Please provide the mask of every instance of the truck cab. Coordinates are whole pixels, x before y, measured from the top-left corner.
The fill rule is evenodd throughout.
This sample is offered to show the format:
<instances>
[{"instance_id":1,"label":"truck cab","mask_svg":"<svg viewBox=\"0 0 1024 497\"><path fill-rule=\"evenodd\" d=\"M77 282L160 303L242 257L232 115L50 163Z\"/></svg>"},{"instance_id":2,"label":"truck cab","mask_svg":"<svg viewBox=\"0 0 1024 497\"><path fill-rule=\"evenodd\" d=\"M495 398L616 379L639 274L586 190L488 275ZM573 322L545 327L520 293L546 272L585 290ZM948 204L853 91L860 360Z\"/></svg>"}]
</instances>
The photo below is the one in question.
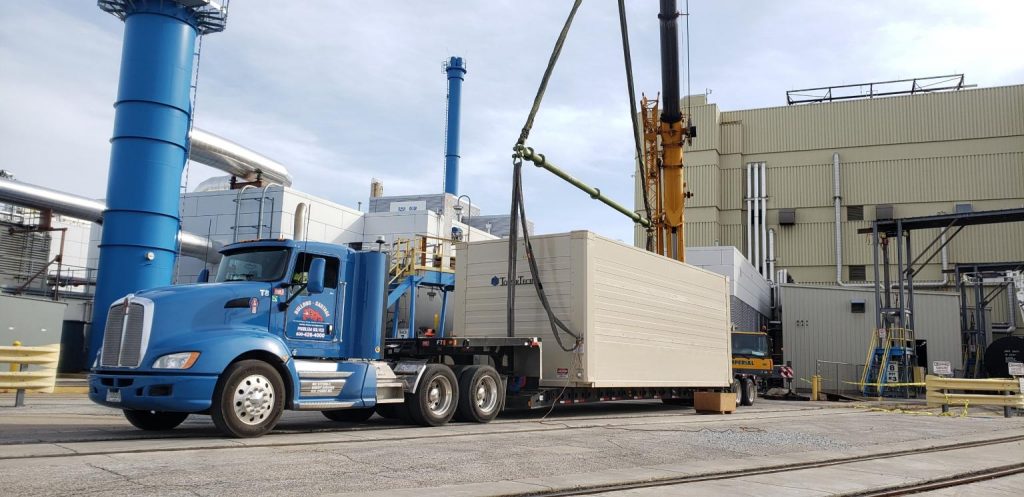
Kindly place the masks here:
<instances>
[{"instance_id":1,"label":"truck cab","mask_svg":"<svg viewBox=\"0 0 1024 497\"><path fill-rule=\"evenodd\" d=\"M359 252L337 245L286 240L267 240L231 244L222 251L224 256L213 281L156 288L125 296L110 306L103 343L90 378L90 399L100 404L122 409L130 422L143 429L169 429L181 423L189 413L209 413L220 430L234 436L256 436L272 429L284 409L346 410L345 419L369 417L378 403L401 403L408 388L382 358L383 336L382 331L387 253Z\"/></svg>"},{"instance_id":2,"label":"truck cab","mask_svg":"<svg viewBox=\"0 0 1024 497\"><path fill-rule=\"evenodd\" d=\"M733 390L737 395L737 403L744 405L752 405L757 396L757 391L764 385L764 379L771 375L773 371L773 362L770 355L771 347L768 333L761 332L733 331L731 335L732 357L732 367L734 374Z\"/></svg>"}]
</instances>

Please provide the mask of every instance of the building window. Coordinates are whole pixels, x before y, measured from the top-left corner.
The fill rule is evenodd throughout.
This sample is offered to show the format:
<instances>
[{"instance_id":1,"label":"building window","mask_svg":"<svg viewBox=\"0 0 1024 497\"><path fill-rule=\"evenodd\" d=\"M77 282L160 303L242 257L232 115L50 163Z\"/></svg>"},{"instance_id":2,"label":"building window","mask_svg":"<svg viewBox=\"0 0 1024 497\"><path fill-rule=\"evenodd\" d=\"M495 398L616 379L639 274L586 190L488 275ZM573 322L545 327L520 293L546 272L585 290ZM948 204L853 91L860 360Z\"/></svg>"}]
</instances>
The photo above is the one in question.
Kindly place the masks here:
<instances>
[{"instance_id":1,"label":"building window","mask_svg":"<svg viewBox=\"0 0 1024 497\"><path fill-rule=\"evenodd\" d=\"M865 300L852 300L850 309L851 313L866 313L865 306Z\"/></svg>"},{"instance_id":2,"label":"building window","mask_svg":"<svg viewBox=\"0 0 1024 497\"><path fill-rule=\"evenodd\" d=\"M847 221L864 221L864 205L848 205L847 208Z\"/></svg>"},{"instance_id":3,"label":"building window","mask_svg":"<svg viewBox=\"0 0 1024 497\"><path fill-rule=\"evenodd\" d=\"M955 205L955 213L959 214L962 213L970 213L974 211L972 203L960 203Z\"/></svg>"},{"instance_id":4,"label":"building window","mask_svg":"<svg viewBox=\"0 0 1024 497\"><path fill-rule=\"evenodd\" d=\"M849 265L849 281L866 281L866 266L862 265Z\"/></svg>"}]
</instances>

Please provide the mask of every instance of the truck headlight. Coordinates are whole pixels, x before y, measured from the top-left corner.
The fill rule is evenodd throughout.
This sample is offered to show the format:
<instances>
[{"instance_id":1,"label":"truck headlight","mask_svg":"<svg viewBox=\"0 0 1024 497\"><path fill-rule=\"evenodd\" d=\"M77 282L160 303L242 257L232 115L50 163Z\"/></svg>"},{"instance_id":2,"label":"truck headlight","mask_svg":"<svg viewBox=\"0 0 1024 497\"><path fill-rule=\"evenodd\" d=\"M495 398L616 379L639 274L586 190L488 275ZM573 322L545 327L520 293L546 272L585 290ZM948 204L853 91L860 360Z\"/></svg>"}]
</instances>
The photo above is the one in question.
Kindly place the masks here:
<instances>
[{"instance_id":1,"label":"truck headlight","mask_svg":"<svg viewBox=\"0 0 1024 497\"><path fill-rule=\"evenodd\" d=\"M157 358L153 365L153 369L187 369L194 365L200 354L199 352L179 352L165 355Z\"/></svg>"}]
</instances>

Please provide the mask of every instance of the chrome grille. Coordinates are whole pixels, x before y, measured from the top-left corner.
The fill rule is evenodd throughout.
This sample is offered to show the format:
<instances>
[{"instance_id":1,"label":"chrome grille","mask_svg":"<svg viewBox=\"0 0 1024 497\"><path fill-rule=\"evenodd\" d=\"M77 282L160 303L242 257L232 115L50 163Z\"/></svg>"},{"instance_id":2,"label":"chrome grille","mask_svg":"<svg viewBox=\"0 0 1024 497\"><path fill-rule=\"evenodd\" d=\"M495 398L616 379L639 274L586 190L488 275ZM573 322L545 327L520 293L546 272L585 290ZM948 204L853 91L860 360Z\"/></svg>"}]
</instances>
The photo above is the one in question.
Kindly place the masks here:
<instances>
[{"instance_id":1,"label":"chrome grille","mask_svg":"<svg viewBox=\"0 0 1024 497\"><path fill-rule=\"evenodd\" d=\"M112 306L109 311L104 333L103 351L100 365L114 367L118 366L137 367L141 361L145 339L145 308L141 303L129 302L128 311L126 315L123 302Z\"/></svg>"},{"instance_id":2,"label":"chrome grille","mask_svg":"<svg viewBox=\"0 0 1024 497\"><path fill-rule=\"evenodd\" d=\"M124 303L111 306L109 310L105 327L101 360L100 364L104 366L117 366L120 353L121 337L123 329L124 317Z\"/></svg>"}]
</instances>

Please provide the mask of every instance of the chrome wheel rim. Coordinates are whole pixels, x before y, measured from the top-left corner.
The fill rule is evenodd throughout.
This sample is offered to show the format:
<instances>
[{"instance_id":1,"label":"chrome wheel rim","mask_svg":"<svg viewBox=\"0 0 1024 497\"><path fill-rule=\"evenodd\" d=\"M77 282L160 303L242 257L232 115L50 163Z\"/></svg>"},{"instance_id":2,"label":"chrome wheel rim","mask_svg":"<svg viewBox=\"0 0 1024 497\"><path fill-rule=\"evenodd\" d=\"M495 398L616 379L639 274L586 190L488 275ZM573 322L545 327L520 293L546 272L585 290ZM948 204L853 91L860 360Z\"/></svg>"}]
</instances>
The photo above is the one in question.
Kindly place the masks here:
<instances>
[{"instance_id":1,"label":"chrome wheel rim","mask_svg":"<svg viewBox=\"0 0 1024 497\"><path fill-rule=\"evenodd\" d=\"M486 375L481 377L474 394L474 401L479 411L484 414L489 414L497 408L498 402L498 388L497 383L491 375Z\"/></svg>"},{"instance_id":2,"label":"chrome wheel rim","mask_svg":"<svg viewBox=\"0 0 1024 497\"><path fill-rule=\"evenodd\" d=\"M270 415L273 410L275 392L272 384L264 375L254 374L243 378L235 387L233 398L233 411L238 420L247 425L256 425L265 421Z\"/></svg>"},{"instance_id":3,"label":"chrome wheel rim","mask_svg":"<svg viewBox=\"0 0 1024 497\"><path fill-rule=\"evenodd\" d=\"M735 395L735 401L737 406L741 406L742 384L738 381L734 381L731 386L731 390Z\"/></svg>"},{"instance_id":4,"label":"chrome wheel rim","mask_svg":"<svg viewBox=\"0 0 1024 497\"><path fill-rule=\"evenodd\" d=\"M442 375L438 375L432 379L427 386L427 408L433 415L441 417L447 414L453 402L453 390L452 385L448 378Z\"/></svg>"}]
</instances>

